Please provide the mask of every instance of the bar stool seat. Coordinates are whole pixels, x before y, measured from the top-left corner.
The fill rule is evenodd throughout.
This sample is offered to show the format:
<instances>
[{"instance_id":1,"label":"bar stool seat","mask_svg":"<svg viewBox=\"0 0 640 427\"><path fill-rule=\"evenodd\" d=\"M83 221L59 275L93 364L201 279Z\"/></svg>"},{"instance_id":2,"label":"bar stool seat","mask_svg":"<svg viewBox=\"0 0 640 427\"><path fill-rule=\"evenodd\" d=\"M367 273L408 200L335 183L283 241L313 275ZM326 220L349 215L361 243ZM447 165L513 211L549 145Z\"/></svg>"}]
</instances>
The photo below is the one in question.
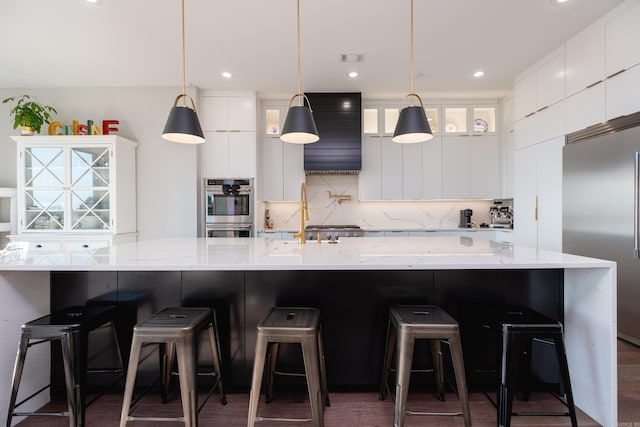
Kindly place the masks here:
<instances>
[{"instance_id":1,"label":"bar stool seat","mask_svg":"<svg viewBox=\"0 0 640 427\"><path fill-rule=\"evenodd\" d=\"M121 415L120 426L124 427L128 421L173 421L184 422L186 427L197 427L197 413L203 408L198 406L198 396L196 388L197 366L197 336L207 330L213 361L213 372L208 374L218 378L202 405L204 405L216 387L220 391L222 405L227 403L222 383L219 354L219 345L215 328L215 317L212 308L173 307L163 309L134 327L132 342ZM178 356L177 361L183 417L130 416L133 394L142 344L157 343L160 347L161 383L161 395L163 403L167 401L168 391L174 357Z\"/></svg>"},{"instance_id":2,"label":"bar stool seat","mask_svg":"<svg viewBox=\"0 0 640 427\"><path fill-rule=\"evenodd\" d=\"M433 305L397 305L390 308L389 323L381 384L380 401L385 398L386 393L390 391L388 383L393 355L395 349L397 360L397 377L395 391L394 418L394 427L403 427L406 415L462 415L466 427L471 426L471 421L463 360L458 323L441 308ZM448 340L462 412L442 413L407 411L406 408L414 347L416 339L426 339L430 340L435 375L440 399L444 401L444 373L440 340Z\"/></svg>"},{"instance_id":3,"label":"bar stool seat","mask_svg":"<svg viewBox=\"0 0 640 427\"><path fill-rule=\"evenodd\" d=\"M85 425L85 410L88 405L86 401L87 377L87 372L116 373L123 373L123 366L116 331L114 325L116 314L115 306L76 306L68 307L24 324L21 329L21 335L13 372L11 396L8 409L7 426L11 425L12 417L34 415L34 412L16 412L15 409L51 386L51 384L44 387L31 396L16 404L16 400L23 371L28 348L46 342L57 341L61 343L68 411L57 413L46 413L38 412L37 415L62 416L69 416L69 427L81 427ZM108 324L111 328L120 365L116 368L95 370L87 369L88 349L88 333Z\"/></svg>"},{"instance_id":4,"label":"bar stool seat","mask_svg":"<svg viewBox=\"0 0 640 427\"><path fill-rule=\"evenodd\" d=\"M252 427L259 421L299 422L304 421L312 421L316 427L320 427L324 425L323 413L325 405L329 406L322 333L320 323L320 310L313 308L291 307L274 307L257 326L257 337L249 406L248 426ZM272 394L278 348L278 343L297 343L301 345L312 418L308 419L278 418L261 417L257 415L258 404L266 356L268 365L266 395L267 403L271 398Z\"/></svg>"},{"instance_id":5,"label":"bar stool seat","mask_svg":"<svg viewBox=\"0 0 640 427\"><path fill-rule=\"evenodd\" d=\"M492 323L498 327L501 338L499 342L500 366L500 383L498 391L498 403L492 401L498 410L498 426L503 427L509 427L512 414L532 416L570 416L572 427L577 427L577 420L563 338L563 327L561 323L527 307L518 306L493 309ZM564 394L565 400L559 399L567 408L569 412L513 412L513 400L518 379L522 383L524 399L528 399L530 382L532 344L534 340L550 340L554 345L560 373L560 379L564 388Z\"/></svg>"}]
</instances>

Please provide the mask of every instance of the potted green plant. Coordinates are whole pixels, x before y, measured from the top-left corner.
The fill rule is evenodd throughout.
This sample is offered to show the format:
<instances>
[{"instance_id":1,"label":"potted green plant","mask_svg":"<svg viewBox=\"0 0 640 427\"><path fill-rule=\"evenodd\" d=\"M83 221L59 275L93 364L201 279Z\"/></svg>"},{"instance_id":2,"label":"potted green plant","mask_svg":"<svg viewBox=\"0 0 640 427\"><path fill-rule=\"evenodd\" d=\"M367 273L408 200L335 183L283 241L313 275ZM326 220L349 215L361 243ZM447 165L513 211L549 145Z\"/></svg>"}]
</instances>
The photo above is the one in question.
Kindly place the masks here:
<instances>
[{"instance_id":1,"label":"potted green plant","mask_svg":"<svg viewBox=\"0 0 640 427\"><path fill-rule=\"evenodd\" d=\"M3 100L3 104L10 102L16 101L16 105L11 109L9 113L14 116L13 128L16 129L19 125L22 128L21 135L33 135L34 133L40 133L43 123L50 123L52 117L50 113L58 113L52 106L44 106L35 101L28 95L23 95L20 97L10 97Z\"/></svg>"}]
</instances>

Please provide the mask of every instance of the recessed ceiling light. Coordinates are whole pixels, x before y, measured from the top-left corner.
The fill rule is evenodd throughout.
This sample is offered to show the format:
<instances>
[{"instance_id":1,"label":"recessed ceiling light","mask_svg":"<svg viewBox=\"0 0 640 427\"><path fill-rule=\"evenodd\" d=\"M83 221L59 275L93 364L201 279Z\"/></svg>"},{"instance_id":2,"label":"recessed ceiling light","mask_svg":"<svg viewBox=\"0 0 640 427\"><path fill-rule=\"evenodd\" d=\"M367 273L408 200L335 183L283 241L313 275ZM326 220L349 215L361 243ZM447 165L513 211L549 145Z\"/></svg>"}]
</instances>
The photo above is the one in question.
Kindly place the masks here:
<instances>
[{"instance_id":1,"label":"recessed ceiling light","mask_svg":"<svg viewBox=\"0 0 640 427\"><path fill-rule=\"evenodd\" d=\"M484 75L484 71L480 70L477 71L473 73L473 77L478 78L483 76Z\"/></svg>"},{"instance_id":2,"label":"recessed ceiling light","mask_svg":"<svg viewBox=\"0 0 640 427\"><path fill-rule=\"evenodd\" d=\"M568 1L569 0L555 0L556 3L564 3Z\"/></svg>"},{"instance_id":3,"label":"recessed ceiling light","mask_svg":"<svg viewBox=\"0 0 640 427\"><path fill-rule=\"evenodd\" d=\"M224 78L228 78L227 79L232 77L232 74L230 72L224 71L226 72L222 72L221 74Z\"/></svg>"},{"instance_id":4,"label":"recessed ceiling light","mask_svg":"<svg viewBox=\"0 0 640 427\"><path fill-rule=\"evenodd\" d=\"M102 2L102 0L84 0L86 4L87 3L93 5L101 4Z\"/></svg>"},{"instance_id":5,"label":"recessed ceiling light","mask_svg":"<svg viewBox=\"0 0 640 427\"><path fill-rule=\"evenodd\" d=\"M350 78L357 78L359 76L358 72L354 71L352 71L347 74L347 76Z\"/></svg>"}]
</instances>

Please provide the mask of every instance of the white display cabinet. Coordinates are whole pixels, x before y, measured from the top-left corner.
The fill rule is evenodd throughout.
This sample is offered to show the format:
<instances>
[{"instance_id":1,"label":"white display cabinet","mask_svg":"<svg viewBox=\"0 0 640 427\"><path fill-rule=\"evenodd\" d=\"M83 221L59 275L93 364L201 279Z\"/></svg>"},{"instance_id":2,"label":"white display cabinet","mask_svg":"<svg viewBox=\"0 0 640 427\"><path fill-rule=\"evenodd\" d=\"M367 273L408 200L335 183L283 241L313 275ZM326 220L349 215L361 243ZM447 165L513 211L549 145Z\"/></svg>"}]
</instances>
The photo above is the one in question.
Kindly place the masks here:
<instances>
[{"instance_id":1,"label":"white display cabinet","mask_svg":"<svg viewBox=\"0 0 640 427\"><path fill-rule=\"evenodd\" d=\"M79 135L75 136L45 136L11 137L18 145L18 173L17 186L18 234L11 236L12 240L32 241L34 250L52 250L100 247L112 244L117 237L135 238L136 228L136 185L135 158L136 142L114 135L100 136Z\"/></svg>"}]
</instances>

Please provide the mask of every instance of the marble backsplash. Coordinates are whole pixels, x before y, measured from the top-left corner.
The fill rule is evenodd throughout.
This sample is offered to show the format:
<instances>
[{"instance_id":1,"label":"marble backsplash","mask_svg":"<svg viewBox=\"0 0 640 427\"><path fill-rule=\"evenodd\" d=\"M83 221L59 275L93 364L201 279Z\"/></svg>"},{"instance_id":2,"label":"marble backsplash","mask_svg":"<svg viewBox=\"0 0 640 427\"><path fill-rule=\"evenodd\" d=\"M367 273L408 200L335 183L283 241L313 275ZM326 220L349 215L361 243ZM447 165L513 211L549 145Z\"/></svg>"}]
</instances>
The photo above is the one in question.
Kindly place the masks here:
<instances>
[{"instance_id":1,"label":"marble backsplash","mask_svg":"<svg viewBox=\"0 0 640 427\"><path fill-rule=\"evenodd\" d=\"M311 175L306 177L309 220L305 224L324 225L342 225L353 224L369 230L408 230L431 229L454 229L458 227L460 215L459 211L463 209L473 209L472 220L474 224L490 223L489 209L493 204L493 200L452 200L430 201L359 201L358 192L358 177L346 175ZM274 225L273 229L282 231L297 230L299 226L299 202L265 202L259 204L258 215L258 230L264 230L264 211L268 208L270 217ZM329 191L333 195L350 195L352 200L345 200L339 203L338 199L329 197Z\"/></svg>"}]
</instances>

